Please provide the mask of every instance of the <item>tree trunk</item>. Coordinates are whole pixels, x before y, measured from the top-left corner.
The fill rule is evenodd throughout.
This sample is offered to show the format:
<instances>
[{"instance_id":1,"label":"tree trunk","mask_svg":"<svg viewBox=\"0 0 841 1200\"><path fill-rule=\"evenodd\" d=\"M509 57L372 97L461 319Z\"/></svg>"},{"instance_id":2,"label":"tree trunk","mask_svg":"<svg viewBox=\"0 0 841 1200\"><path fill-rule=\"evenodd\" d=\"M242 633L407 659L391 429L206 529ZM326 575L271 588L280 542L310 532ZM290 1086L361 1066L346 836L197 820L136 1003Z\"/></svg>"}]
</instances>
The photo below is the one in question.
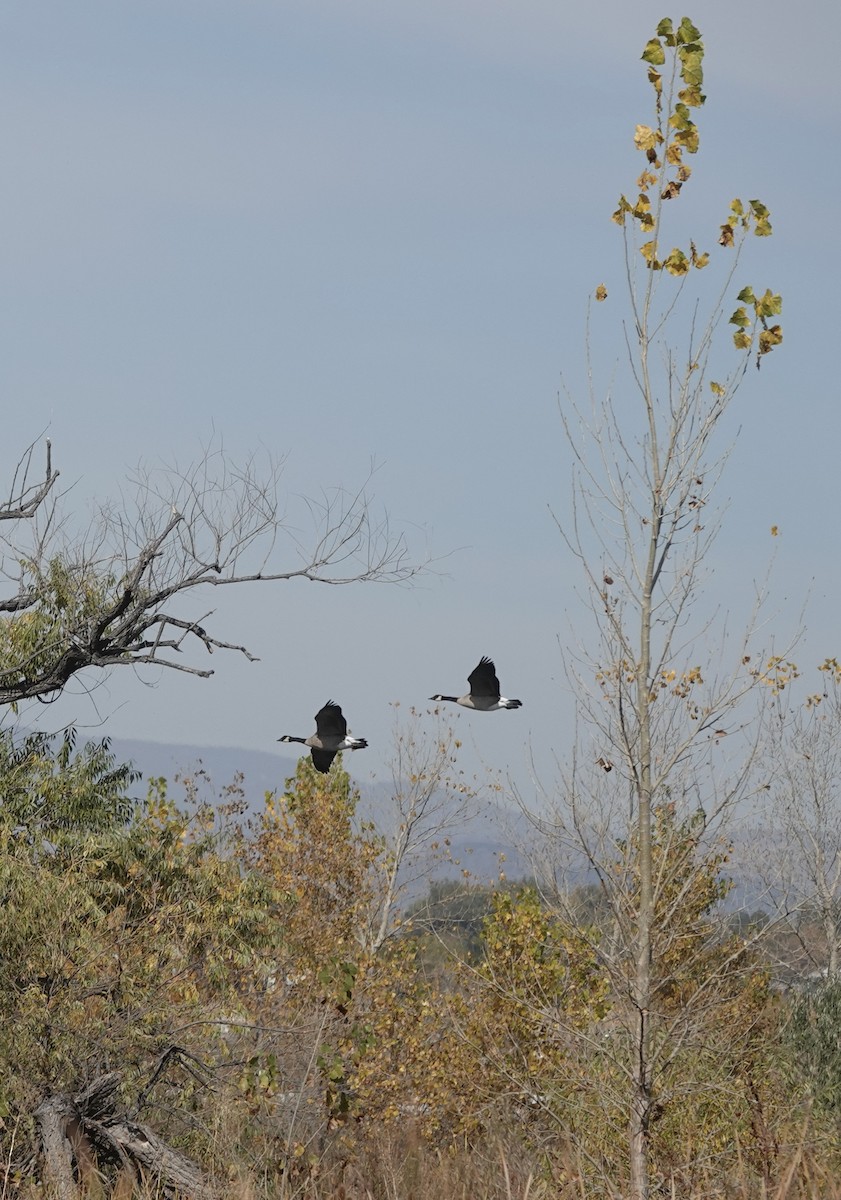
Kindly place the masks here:
<instances>
[{"instance_id":1,"label":"tree trunk","mask_svg":"<svg viewBox=\"0 0 841 1200\"><path fill-rule=\"evenodd\" d=\"M640 608L640 649L636 672L636 704L639 723L639 760L637 770L637 813L636 830L639 882L635 945L635 970L632 991L635 1033L634 1038L633 1089L630 1108L629 1129L630 1193L632 1200L649 1200L648 1130L651 1101L651 1067L649 1051L649 1016L652 982L652 932L655 918L652 867L652 767L651 698L653 599L662 514L657 487L653 495L650 540ZM654 480L660 479L660 469L656 451L656 431L651 421L651 449ZM647 379L646 345L642 345L643 373ZM653 415L653 408L649 403L649 413Z\"/></svg>"},{"instance_id":2,"label":"tree trunk","mask_svg":"<svg viewBox=\"0 0 841 1200\"><path fill-rule=\"evenodd\" d=\"M72 1150L67 1134L67 1126L75 1111L72 1101L66 1095L61 1094L45 1098L34 1113L44 1160L43 1179L47 1192L55 1195L56 1200L77 1200L78 1189L74 1175Z\"/></svg>"},{"instance_id":3,"label":"tree trunk","mask_svg":"<svg viewBox=\"0 0 841 1200\"><path fill-rule=\"evenodd\" d=\"M639 819L641 887L637 920L637 956L633 995L636 1010L635 1014L633 1080L633 1092L631 1100L629 1126L630 1192L631 1200L649 1200L648 1134L651 1108L651 1074L649 1020L649 1009L651 993L651 935L653 900L652 894L650 802L641 802Z\"/></svg>"},{"instance_id":4,"label":"tree trunk","mask_svg":"<svg viewBox=\"0 0 841 1200\"><path fill-rule=\"evenodd\" d=\"M630 1187L631 1200L648 1200L649 1195L648 1134L651 1096L646 1048L647 1038L647 1014L640 1010L637 1027L637 1043L639 1052L637 1058L629 1125Z\"/></svg>"}]
</instances>

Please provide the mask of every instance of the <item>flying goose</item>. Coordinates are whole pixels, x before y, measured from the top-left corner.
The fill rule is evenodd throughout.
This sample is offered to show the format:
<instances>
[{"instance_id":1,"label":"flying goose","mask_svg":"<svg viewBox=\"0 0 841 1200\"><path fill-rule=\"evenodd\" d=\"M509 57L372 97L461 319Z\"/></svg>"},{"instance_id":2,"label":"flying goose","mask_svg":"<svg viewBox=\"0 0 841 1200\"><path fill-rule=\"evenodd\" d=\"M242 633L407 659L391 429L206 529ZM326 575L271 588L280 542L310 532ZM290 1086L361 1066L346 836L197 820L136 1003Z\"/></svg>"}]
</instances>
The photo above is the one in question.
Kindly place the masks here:
<instances>
[{"instance_id":1,"label":"flying goose","mask_svg":"<svg viewBox=\"0 0 841 1200\"><path fill-rule=\"evenodd\" d=\"M500 709L515 709L522 706L522 701L515 699L508 699L501 696L499 683L494 664L488 657L482 657L478 665L468 677L470 688L469 694L459 697L438 694L429 698L433 701L451 701L468 708L480 711L492 711Z\"/></svg>"},{"instance_id":2,"label":"flying goose","mask_svg":"<svg viewBox=\"0 0 841 1200\"><path fill-rule=\"evenodd\" d=\"M315 716L316 733L307 738L285 735L281 736L277 741L298 743L311 747L311 755L314 766L320 773L327 773L335 756L339 751L347 749L353 750L367 748L368 743L365 739L349 736L347 732L347 723L339 705L329 700Z\"/></svg>"}]
</instances>

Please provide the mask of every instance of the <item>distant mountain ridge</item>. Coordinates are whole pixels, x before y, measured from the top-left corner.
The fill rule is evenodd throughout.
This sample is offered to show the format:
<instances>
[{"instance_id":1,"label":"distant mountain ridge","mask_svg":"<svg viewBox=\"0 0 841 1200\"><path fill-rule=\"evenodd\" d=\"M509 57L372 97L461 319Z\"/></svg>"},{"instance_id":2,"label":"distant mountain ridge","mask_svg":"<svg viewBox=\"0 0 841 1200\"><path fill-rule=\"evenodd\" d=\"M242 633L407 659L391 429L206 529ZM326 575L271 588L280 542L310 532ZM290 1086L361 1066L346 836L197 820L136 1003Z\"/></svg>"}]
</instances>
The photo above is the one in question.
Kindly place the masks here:
<instances>
[{"instance_id":1,"label":"distant mountain ridge","mask_svg":"<svg viewBox=\"0 0 841 1200\"><path fill-rule=\"evenodd\" d=\"M215 796L239 775L250 812L260 812L267 791L283 791L287 779L295 774L297 757L234 747L157 743L136 739L112 738L110 747L120 762L132 762L144 781L162 776L172 784L176 776L190 776L201 767L212 780ZM440 840L448 839L448 862L439 859L424 878L451 878L467 871L474 880L488 882L498 879L501 869L510 880L530 874L522 848L528 840L528 825L517 810L492 802L483 803L476 811L462 813L454 800L442 814L446 828ZM361 795L359 817L372 823L377 831L387 835L392 831L396 818L391 785L384 782L357 781Z\"/></svg>"}]
</instances>

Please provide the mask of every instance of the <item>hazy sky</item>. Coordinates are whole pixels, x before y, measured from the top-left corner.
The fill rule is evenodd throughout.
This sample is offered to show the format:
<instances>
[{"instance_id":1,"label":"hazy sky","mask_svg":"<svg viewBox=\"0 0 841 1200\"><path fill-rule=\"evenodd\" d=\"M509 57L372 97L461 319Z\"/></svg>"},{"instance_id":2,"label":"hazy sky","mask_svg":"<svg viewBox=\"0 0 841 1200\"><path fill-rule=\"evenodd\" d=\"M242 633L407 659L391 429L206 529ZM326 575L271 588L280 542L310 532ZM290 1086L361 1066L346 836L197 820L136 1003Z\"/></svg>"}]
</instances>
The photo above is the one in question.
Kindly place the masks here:
<instances>
[{"instance_id":1,"label":"hazy sky","mask_svg":"<svg viewBox=\"0 0 841 1200\"><path fill-rule=\"evenodd\" d=\"M310 733L314 711L331 696L372 746L351 764L360 778L388 769L393 701L422 705L434 691L461 692L480 654L495 657L505 692L525 701L521 711L460 718L470 769L479 759L527 784L530 738L541 763L568 752L574 716L560 664L579 576L548 511L567 512L570 474L556 403L561 384L582 385L587 297L604 280L618 303L593 325L594 355L607 383L622 378L622 240L609 215L641 167L631 142L635 123L650 120L649 91L639 53L665 11L661 3L464 0L100 0L7 0L0 11L0 320L4 471L28 442L46 432L75 506L116 493L137 460L190 460L214 436L236 458L257 447L285 457L291 493L360 484L376 461L375 495L416 555L441 557L440 572L413 586L333 589L293 583L213 597L219 637L247 641L260 663L215 655L213 680L116 670L90 697L80 681L59 705L23 714L47 727L70 719L115 736L274 749L280 732ZM713 232L735 194L769 204L776 236L751 251L749 278L784 294L785 346L747 380L729 421L737 446L723 483L731 504L712 560L707 602L738 617L775 551L768 636L787 642L808 599L800 662L837 654L840 575L837 526L839 251L838 225L841 11L834 0L809 4L701 1L688 11L705 38L707 104L698 117L703 145L684 202L697 228Z\"/></svg>"}]
</instances>

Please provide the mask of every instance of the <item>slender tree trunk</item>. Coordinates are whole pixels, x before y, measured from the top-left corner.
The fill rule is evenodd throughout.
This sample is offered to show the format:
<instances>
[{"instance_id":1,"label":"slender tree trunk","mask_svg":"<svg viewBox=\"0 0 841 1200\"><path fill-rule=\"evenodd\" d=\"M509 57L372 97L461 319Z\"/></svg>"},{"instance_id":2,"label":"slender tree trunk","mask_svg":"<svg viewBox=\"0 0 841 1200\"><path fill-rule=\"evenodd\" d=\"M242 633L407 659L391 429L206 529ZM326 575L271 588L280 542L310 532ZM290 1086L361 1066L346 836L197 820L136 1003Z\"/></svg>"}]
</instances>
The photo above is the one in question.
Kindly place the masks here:
<instances>
[{"instance_id":1,"label":"slender tree trunk","mask_svg":"<svg viewBox=\"0 0 841 1200\"><path fill-rule=\"evenodd\" d=\"M828 945L828 953L827 974L830 979L837 979L839 972L839 939L838 922L831 914L825 923L825 933Z\"/></svg>"},{"instance_id":2,"label":"slender tree trunk","mask_svg":"<svg viewBox=\"0 0 841 1200\"><path fill-rule=\"evenodd\" d=\"M633 997L635 1008L635 1026L633 1075L634 1079L629 1131L631 1200L649 1200L648 1132L651 1103L651 1080L649 1016L652 980L652 935L653 913L651 825L651 777L650 736L647 705L641 705L641 775L638 802L637 830L640 879L635 974Z\"/></svg>"},{"instance_id":3,"label":"slender tree trunk","mask_svg":"<svg viewBox=\"0 0 841 1200\"><path fill-rule=\"evenodd\" d=\"M648 1164L648 1124L649 1098L645 1075L643 1056L641 1054L631 1110L629 1133L630 1145L630 1193L633 1200L647 1200L649 1193ZM638 1035L641 1045L645 1037L645 1014L639 1013Z\"/></svg>"},{"instance_id":4,"label":"slender tree trunk","mask_svg":"<svg viewBox=\"0 0 841 1200\"><path fill-rule=\"evenodd\" d=\"M629 1126L630 1191L632 1200L649 1200L649 1170L648 1137L651 1103L650 1024L649 1019L652 984L652 930L654 919L652 871L652 799L651 686L653 594L656 583L658 546L662 516L659 495L660 468L652 406L647 393L647 403L650 421L652 479L654 483L650 540L641 597L640 620L640 649L636 672L636 700L639 724L639 755L637 789L637 834L639 877L635 973L633 993L635 1030L632 1098ZM643 376L647 383L647 342L642 342Z\"/></svg>"},{"instance_id":5,"label":"slender tree trunk","mask_svg":"<svg viewBox=\"0 0 841 1200\"><path fill-rule=\"evenodd\" d=\"M634 992L635 1014L633 1089L629 1126L630 1190L632 1200L649 1200L648 1134L651 1103L651 1081L649 1019L651 982L650 841L647 855L650 896L644 901L641 891L638 919L636 976ZM645 856L640 850L641 865ZM650 820L648 828L650 838Z\"/></svg>"}]
</instances>

